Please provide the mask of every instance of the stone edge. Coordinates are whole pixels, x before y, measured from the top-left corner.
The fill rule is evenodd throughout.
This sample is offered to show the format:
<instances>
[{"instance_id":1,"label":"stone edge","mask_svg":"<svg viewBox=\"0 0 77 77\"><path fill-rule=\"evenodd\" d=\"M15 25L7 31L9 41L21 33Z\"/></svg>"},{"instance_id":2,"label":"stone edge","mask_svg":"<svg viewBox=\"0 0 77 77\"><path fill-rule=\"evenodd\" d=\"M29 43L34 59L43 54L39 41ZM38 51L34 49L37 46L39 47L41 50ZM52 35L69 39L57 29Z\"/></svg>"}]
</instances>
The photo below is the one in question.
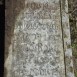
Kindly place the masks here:
<instances>
[{"instance_id":1,"label":"stone edge","mask_svg":"<svg viewBox=\"0 0 77 77\"><path fill-rule=\"evenodd\" d=\"M66 77L76 77L74 75L73 62L72 50L71 45L71 38L70 34L71 36L70 31L69 19L68 6L68 0L60 0L61 8L61 14L62 22L61 20L62 24L61 22L63 33L63 40L64 46L63 45L64 49L65 58L64 56L65 60L65 69Z\"/></svg>"}]
</instances>

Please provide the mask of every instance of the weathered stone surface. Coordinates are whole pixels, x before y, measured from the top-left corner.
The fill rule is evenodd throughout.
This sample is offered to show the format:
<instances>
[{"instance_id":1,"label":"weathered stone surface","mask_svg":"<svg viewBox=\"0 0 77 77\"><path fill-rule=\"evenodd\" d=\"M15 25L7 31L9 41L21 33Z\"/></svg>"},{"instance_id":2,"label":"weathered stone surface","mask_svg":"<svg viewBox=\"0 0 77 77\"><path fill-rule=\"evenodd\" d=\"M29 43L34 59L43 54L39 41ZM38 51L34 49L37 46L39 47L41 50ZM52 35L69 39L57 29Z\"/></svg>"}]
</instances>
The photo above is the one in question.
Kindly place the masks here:
<instances>
[{"instance_id":1,"label":"weathered stone surface","mask_svg":"<svg viewBox=\"0 0 77 77\"><path fill-rule=\"evenodd\" d=\"M72 55L71 42L70 36L71 38L70 34L70 30L69 21L68 8L68 0L65 0L65 4L63 6L64 1L62 0L61 2L62 6L61 7L62 18L62 22L63 36L64 47L65 59L65 65L66 73L66 77L74 77L73 63L73 59L72 61L73 58Z\"/></svg>"},{"instance_id":2,"label":"weathered stone surface","mask_svg":"<svg viewBox=\"0 0 77 77\"><path fill-rule=\"evenodd\" d=\"M9 47L9 54L7 60L6 58L5 66L7 69L7 73L6 77L74 77L73 72L74 71L70 72L70 67L72 70L72 60L70 59L72 56L72 52L71 48L69 48L71 43L70 38L70 31L68 18L65 12L64 13L65 9L63 8L66 8L66 12L68 8L63 4L66 4L67 6L66 2L61 2L58 0L26 0L25 3L25 8L21 12L16 19L14 31L14 35L11 41L11 45ZM65 51L67 52L64 52ZM67 58L64 58L65 57ZM65 62L66 61L68 62Z\"/></svg>"}]
</instances>

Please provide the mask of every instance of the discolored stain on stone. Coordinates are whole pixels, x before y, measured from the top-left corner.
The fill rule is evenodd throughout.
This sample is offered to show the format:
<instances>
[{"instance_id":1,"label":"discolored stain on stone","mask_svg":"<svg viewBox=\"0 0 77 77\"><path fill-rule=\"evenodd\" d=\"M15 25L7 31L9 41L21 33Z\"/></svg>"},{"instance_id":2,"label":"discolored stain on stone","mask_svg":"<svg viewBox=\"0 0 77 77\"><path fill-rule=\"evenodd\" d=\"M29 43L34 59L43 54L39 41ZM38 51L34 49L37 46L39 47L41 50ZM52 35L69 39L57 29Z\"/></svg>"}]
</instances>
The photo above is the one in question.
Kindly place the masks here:
<instances>
[{"instance_id":1,"label":"discolored stain on stone","mask_svg":"<svg viewBox=\"0 0 77 77\"><path fill-rule=\"evenodd\" d=\"M28 77L35 77L32 75L28 75Z\"/></svg>"}]
</instances>

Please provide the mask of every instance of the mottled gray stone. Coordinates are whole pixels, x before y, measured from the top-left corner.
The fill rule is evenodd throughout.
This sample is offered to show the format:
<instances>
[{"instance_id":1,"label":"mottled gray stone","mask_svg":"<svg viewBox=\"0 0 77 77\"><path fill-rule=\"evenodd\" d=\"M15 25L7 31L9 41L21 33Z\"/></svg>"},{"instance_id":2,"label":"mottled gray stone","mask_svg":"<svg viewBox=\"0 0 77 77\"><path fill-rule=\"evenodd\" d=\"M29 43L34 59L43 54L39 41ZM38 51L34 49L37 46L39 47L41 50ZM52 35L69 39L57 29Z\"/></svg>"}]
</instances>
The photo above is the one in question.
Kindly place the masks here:
<instances>
[{"instance_id":1,"label":"mottled gray stone","mask_svg":"<svg viewBox=\"0 0 77 77\"><path fill-rule=\"evenodd\" d=\"M63 34L64 50L65 56L65 65L66 73L66 77L74 77L74 72L73 65L73 61L72 58L73 60L72 54L71 41L70 36L71 38L70 34L70 30L69 21L68 8L68 0L63 1L65 0L61 0L61 6L62 20ZM62 4L65 3L64 5Z\"/></svg>"},{"instance_id":2,"label":"mottled gray stone","mask_svg":"<svg viewBox=\"0 0 77 77\"><path fill-rule=\"evenodd\" d=\"M72 55L72 51L71 48L67 48L67 46L71 44L70 35L70 30L68 18L69 18L67 14L66 13L68 9L68 7L66 7L68 2L66 2L67 0L63 2L58 0L26 0L25 3L25 9L21 11L21 12L18 16L15 23L14 34L11 44L9 48L9 55L5 63L5 67L6 67L8 72L6 77L74 77L73 72L74 71L70 72L70 67L73 67L72 62L72 58L71 60ZM63 4L64 2L65 4L65 5ZM69 59L69 63L68 61ZM67 37L64 37L65 36Z\"/></svg>"}]
</instances>

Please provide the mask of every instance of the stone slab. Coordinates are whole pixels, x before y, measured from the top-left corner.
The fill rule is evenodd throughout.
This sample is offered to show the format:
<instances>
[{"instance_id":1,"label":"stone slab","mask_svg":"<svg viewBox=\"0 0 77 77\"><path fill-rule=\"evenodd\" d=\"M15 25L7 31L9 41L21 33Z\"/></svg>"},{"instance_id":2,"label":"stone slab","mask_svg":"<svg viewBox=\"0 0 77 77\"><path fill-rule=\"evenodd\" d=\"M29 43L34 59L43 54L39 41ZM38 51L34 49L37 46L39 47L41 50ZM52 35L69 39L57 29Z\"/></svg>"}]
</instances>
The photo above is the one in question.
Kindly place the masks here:
<instances>
[{"instance_id":1,"label":"stone slab","mask_svg":"<svg viewBox=\"0 0 77 77\"><path fill-rule=\"evenodd\" d=\"M72 58L72 51L70 47L69 46L71 45L70 34L70 30L68 18L69 18L65 11L69 10L68 9L68 7L66 7L68 4L67 0L63 1L64 0L58 1L60 0L25 0L25 6L24 10L22 10L18 16L17 16L15 24L14 32L14 36L12 37L11 44L9 47L9 53L8 57L5 62L5 66L7 69L7 73L6 77L74 77L73 72L74 71L70 72L70 68L73 69L72 61L71 56ZM70 48L67 48L68 47ZM69 61L71 62L68 62Z\"/></svg>"}]
</instances>

